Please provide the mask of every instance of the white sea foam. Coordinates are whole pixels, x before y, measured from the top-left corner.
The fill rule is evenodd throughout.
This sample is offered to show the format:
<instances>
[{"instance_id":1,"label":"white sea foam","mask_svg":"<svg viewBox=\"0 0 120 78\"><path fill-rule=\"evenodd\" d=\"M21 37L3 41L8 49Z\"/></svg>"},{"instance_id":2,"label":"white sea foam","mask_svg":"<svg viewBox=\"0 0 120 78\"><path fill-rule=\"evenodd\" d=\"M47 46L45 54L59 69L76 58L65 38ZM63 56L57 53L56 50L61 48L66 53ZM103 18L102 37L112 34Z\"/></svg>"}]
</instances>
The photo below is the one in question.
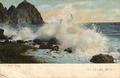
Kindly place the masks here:
<instances>
[{"instance_id":1,"label":"white sea foam","mask_svg":"<svg viewBox=\"0 0 120 78\"><path fill-rule=\"evenodd\" d=\"M47 24L46 24L41 27L36 27L39 28L35 31L34 32L34 27L31 27L27 25L24 26L18 25L18 29L13 28L9 26L1 26L5 31L4 33L5 35L10 37L10 36L14 35L13 40L32 40L38 38L48 39L52 37L56 37L60 43L60 49L59 53L52 52L47 54L45 49L45 52L41 50L32 53L27 55L31 55L36 57L39 59L43 58L44 61L45 59L50 62L50 61L52 62L73 63L77 62L75 63L83 62L81 63L87 62L85 63L89 62L89 61L92 56L100 53L112 55L115 59L119 59L120 57L120 53L116 52L105 53L106 50L108 50L107 39L102 33L98 32L96 32L96 28L92 29L85 28L85 25L80 23L81 22L76 21L76 9L75 9L70 5L68 6L63 7L65 8L60 9L59 14L56 16L53 15L53 17L48 19L47 20ZM73 52L72 54L66 53L63 50L67 48L71 48L72 46ZM57 57L55 58L51 57L53 56ZM78 14L77 16L79 16Z\"/></svg>"},{"instance_id":2,"label":"white sea foam","mask_svg":"<svg viewBox=\"0 0 120 78\"><path fill-rule=\"evenodd\" d=\"M102 33L97 33L95 29L91 30L92 29L87 29L83 27L84 25L81 26L81 25L74 20L74 16L75 10L69 6L68 7L66 6L60 13L60 15L56 17L54 17L54 20L50 21L48 21L50 22L41 28L39 30L37 33L40 38L42 37L46 38L44 37L56 37L60 42L61 43L60 47L63 51L66 48L72 47L75 53L87 52L88 53L96 53L105 51L107 48L107 38L102 35Z\"/></svg>"},{"instance_id":3,"label":"white sea foam","mask_svg":"<svg viewBox=\"0 0 120 78\"><path fill-rule=\"evenodd\" d=\"M34 32L33 33L34 26L33 28L29 26L18 26L18 32L16 29L3 27L5 30L5 35L9 36L14 35L15 35L13 39L16 40L32 40L36 38L45 38L43 39L47 38L47 39L52 37L56 37L60 43L60 45L59 45L61 50L63 50L67 48L72 47L72 48L74 52L74 53L78 53L78 54L82 52L89 54L101 52L105 51L107 48L107 38L105 37L100 33L96 32L96 30L94 29L86 29L83 24L81 27L81 24L77 23L74 19L75 19L74 16L76 11L70 4L69 6L65 6L63 9L63 10L60 11L60 15L54 17L54 20L49 21L49 22L41 27L40 27Z\"/></svg>"}]
</instances>

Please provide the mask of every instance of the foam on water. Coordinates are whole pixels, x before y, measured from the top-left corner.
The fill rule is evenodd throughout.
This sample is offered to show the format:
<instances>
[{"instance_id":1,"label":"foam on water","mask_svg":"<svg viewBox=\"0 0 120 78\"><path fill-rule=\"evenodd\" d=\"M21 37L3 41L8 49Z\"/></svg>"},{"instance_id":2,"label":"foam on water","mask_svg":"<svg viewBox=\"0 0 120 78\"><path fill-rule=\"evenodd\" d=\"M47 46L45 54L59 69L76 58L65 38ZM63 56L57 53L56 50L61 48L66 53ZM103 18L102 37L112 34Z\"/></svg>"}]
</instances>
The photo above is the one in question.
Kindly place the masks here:
<instances>
[{"instance_id":1,"label":"foam on water","mask_svg":"<svg viewBox=\"0 0 120 78\"><path fill-rule=\"evenodd\" d=\"M72 48L74 52L79 54L79 53L83 52L91 54L94 53L102 52L106 50L107 50L107 38L100 33L96 32L96 30L94 29L89 29L85 28L85 26L75 22L74 17L74 12L75 12L73 8L69 7L65 7L61 12L59 16L55 17L53 21L50 21L50 22L46 24L41 27L37 27L39 28L34 32L34 26L33 28L29 26L18 26L18 28L17 30L12 28L7 28L3 26L3 29L5 29L5 35L9 36L14 35L13 40L32 40L36 38L42 38L47 39L52 37L56 37L60 43L60 45L59 45L61 50L65 50L64 49L72 47ZM70 9L68 11L68 8L72 8Z\"/></svg>"},{"instance_id":2,"label":"foam on water","mask_svg":"<svg viewBox=\"0 0 120 78\"><path fill-rule=\"evenodd\" d=\"M26 55L33 56L39 61L43 60L49 63L90 63L89 60L91 57L92 56L88 56L84 54L82 55L77 55L73 53L72 54L62 51L63 52L59 51L56 52L56 51L49 52L49 50L42 49L44 50L40 50L33 52L24 54Z\"/></svg>"},{"instance_id":3,"label":"foam on water","mask_svg":"<svg viewBox=\"0 0 120 78\"><path fill-rule=\"evenodd\" d=\"M85 25L82 25L82 26L74 21L74 17L72 15L74 11L70 10L69 12L67 8L66 8L60 13L61 15L53 19L57 19L47 24L41 28L40 29L37 33L39 38L44 37L56 37L60 43L60 49L64 50L64 49L72 47L72 48L76 54L77 53L86 52L92 54L90 53L95 53L102 52L106 50L107 50L107 38L100 33L96 32L96 30L94 29L88 29L83 26Z\"/></svg>"},{"instance_id":4,"label":"foam on water","mask_svg":"<svg viewBox=\"0 0 120 78\"><path fill-rule=\"evenodd\" d=\"M68 63L74 62L79 63L77 62L88 63L90 59L90 57L91 57L96 54L108 52L105 51L108 51L108 47L107 43L108 39L101 33L97 32L96 29L92 29L86 28L84 24L77 23L74 18L75 9L71 8L71 6L66 6L63 10L59 12L61 14L57 16L56 16L50 20L49 21L49 22L41 27L37 27L39 28L35 31L34 30L34 26L33 28L29 26L19 26L18 29L12 28L7 28L3 26L2 28L5 29L5 35L9 36L14 35L13 40L32 40L36 38L40 38L47 39L53 37L57 38L57 39L60 43L60 49L59 53L52 52L47 54L46 51L40 50L39 51L28 54L28 55L35 56L37 58L41 58L50 62L67 62L65 63L70 62ZM64 52L63 50L67 48L71 48L72 46L73 53L71 54ZM110 53L113 55L116 57L116 54ZM55 56L57 58L52 58L51 56Z\"/></svg>"}]
</instances>

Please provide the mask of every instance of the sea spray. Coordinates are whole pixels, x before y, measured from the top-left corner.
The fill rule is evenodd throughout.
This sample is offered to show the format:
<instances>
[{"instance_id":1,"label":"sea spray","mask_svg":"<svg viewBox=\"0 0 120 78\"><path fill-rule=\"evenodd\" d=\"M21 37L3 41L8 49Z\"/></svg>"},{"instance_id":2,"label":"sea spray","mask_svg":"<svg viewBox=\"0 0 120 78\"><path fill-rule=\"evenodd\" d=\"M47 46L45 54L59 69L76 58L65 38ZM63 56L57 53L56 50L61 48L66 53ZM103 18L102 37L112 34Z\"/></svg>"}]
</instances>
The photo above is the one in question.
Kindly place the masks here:
<instances>
[{"instance_id":1,"label":"sea spray","mask_svg":"<svg viewBox=\"0 0 120 78\"><path fill-rule=\"evenodd\" d=\"M36 35L31 28L27 27L24 27L20 28L18 32L17 31L17 35L12 39L17 40L25 40L23 41L31 40L35 39Z\"/></svg>"},{"instance_id":2,"label":"sea spray","mask_svg":"<svg viewBox=\"0 0 120 78\"><path fill-rule=\"evenodd\" d=\"M106 48L107 50L107 41L106 37L104 37L101 33L97 33L96 30L85 29L80 26L75 24L70 25L66 25L64 28L64 23L63 25L56 36L56 37L61 43L61 45L60 45L62 49L63 49L67 48L72 47L73 50L75 50L73 51L78 53L85 52L89 53L92 52L98 52L96 53L100 52L105 51Z\"/></svg>"},{"instance_id":3,"label":"sea spray","mask_svg":"<svg viewBox=\"0 0 120 78\"><path fill-rule=\"evenodd\" d=\"M8 36L6 37L10 37L16 35L17 35L17 30L16 30L10 25L4 24L0 24L0 28L3 29L4 29L4 35Z\"/></svg>"},{"instance_id":4,"label":"sea spray","mask_svg":"<svg viewBox=\"0 0 120 78\"><path fill-rule=\"evenodd\" d=\"M72 47L73 52L75 53L79 53L79 54L84 52L85 53L91 54L92 53L97 53L105 51L107 48L107 41L106 37L103 36L102 33L97 33L95 29L89 29L88 27L88 29L83 26L81 26L78 24L74 24L74 22L70 21L66 22L59 22L58 24L58 22L46 24L42 27L39 27L37 31L35 32L34 33L33 28L27 27L23 27L19 28L19 31L18 31L13 28L7 28L9 29L3 27L4 30L5 28L5 35L9 36L11 35L15 35L13 39L14 40L24 40L24 41L28 40L32 40L37 38L44 39L48 39L53 37L57 38L57 39L60 43L59 47L60 47L61 50L65 50L64 49Z\"/></svg>"},{"instance_id":5,"label":"sea spray","mask_svg":"<svg viewBox=\"0 0 120 78\"><path fill-rule=\"evenodd\" d=\"M39 28L35 31L34 32L34 27L26 26L19 26L17 27L19 28L14 30L16 35L14 36L13 40L32 40L37 38L42 39L48 39L54 37L60 42L60 46L59 44L60 50L63 50L67 48L72 48L74 54L75 53L79 53L77 54L84 53L90 54L95 53L104 52L107 48L107 38L101 33L96 32L96 30L94 29L85 28L85 26L83 25L81 26L78 22L77 24L74 17L76 12L74 8L70 5L71 6L67 6L63 8L64 9L60 11L58 16L55 16L53 19L55 20L52 20L45 24L41 27L37 27ZM10 30L5 30L9 32L11 32L11 28ZM6 36L8 34L7 32Z\"/></svg>"},{"instance_id":6,"label":"sea spray","mask_svg":"<svg viewBox=\"0 0 120 78\"><path fill-rule=\"evenodd\" d=\"M74 16L72 15L73 13L68 14L69 13L69 11L65 13L68 13L66 14L63 14L62 16L62 12L60 16L56 17L56 21L55 19L53 24L53 21L47 24L40 29L39 30L38 34L41 34L37 36L39 36L39 38L40 38L44 37L45 39L45 36L50 38L51 37L56 37L57 39L60 43L59 47L60 47L61 50L63 50L67 48L72 48L73 52L75 53L79 53L79 54L84 52L85 53L89 54L94 53L99 53L103 52L107 50L107 39L101 32L97 33L95 28L93 29L85 28L85 27L83 24L82 26L74 21Z\"/></svg>"},{"instance_id":7,"label":"sea spray","mask_svg":"<svg viewBox=\"0 0 120 78\"><path fill-rule=\"evenodd\" d=\"M37 37L37 38L44 39L51 39L49 38L54 37L57 32L58 28L59 27L57 23L48 23L50 24L45 24L43 27L39 28L37 32L36 31Z\"/></svg>"}]
</instances>

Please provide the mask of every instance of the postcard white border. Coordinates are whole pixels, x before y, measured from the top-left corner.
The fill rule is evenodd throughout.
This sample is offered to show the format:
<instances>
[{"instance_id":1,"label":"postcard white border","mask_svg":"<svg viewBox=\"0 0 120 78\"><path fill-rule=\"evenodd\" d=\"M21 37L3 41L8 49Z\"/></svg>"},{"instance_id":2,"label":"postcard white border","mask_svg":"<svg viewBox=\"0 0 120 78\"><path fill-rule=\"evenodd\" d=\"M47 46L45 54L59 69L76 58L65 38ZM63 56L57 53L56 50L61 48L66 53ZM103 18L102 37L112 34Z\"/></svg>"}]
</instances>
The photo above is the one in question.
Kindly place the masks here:
<instances>
[{"instance_id":1,"label":"postcard white border","mask_svg":"<svg viewBox=\"0 0 120 78\"><path fill-rule=\"evenodd\" d=\"M3 78L120 78L120 64L1 64L0 67L0 78L2 77Z\"/></svg>"}]
</instances>

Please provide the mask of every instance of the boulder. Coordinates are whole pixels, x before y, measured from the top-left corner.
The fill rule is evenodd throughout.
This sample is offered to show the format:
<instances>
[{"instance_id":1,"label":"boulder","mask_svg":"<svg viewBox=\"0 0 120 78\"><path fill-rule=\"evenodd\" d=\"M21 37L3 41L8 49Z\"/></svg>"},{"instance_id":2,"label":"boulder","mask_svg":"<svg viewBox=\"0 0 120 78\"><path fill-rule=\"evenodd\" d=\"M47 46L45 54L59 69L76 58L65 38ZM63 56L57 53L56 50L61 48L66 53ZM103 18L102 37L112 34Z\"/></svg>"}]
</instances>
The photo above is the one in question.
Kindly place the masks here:
<instances>
[{"instance_id":1,"label":"boulder","mask_svg":"<svg viewBox=\"0 0 120 78\"><path fill-rule=\"evenodd\" d=\"M0 29L0 35L4 35L4 30L2 29Z\"/></svg>"},{"instance_id":2,"label":"boulder","mask_svg":"<svg viewBox=\"0 0 120 78\"><path fill-rule=\"evenodd\" d=\"M41 44L43 42L39 39L35 39L32 41L36 44Z\"/></svg>"},{"instance_id":3,"label":"boulder","mask_svg":"<svg viewBox=\"0 0 120 78\"><path fill-rule=\"evenodd\" d=\"M66 51L69 53L72 53L72 51L73 53L72 48L68 48L63 51Z\"/></svg>"},{"instance_id":4,"label":"boulder","mask_svg":"<svg viewBox=\"0 0 120 78\"><path fill-rule=\"evenodd\" d=\"M49 44L56 44L54 45L58 44L58 40L57 39L53 37L54 38L50 38L48 41Z\"/></svg>"},{"instance_id":5,"label":"boulder","mask_svg":"<svg viewBox=\"0 0 120 78\"><path fill-rule=\"evenodd\" d=\"M46 39L39 39L37 38L32 41L37 44L42 44L40 43L45 42L47 45L52 46L50 45L55 45L59 44L57 39L53 37L54 38Z\"/></svg>"},{"instance_id":6,"label":"boulder","mask_svg":"<svg viewBox=\"0 0 120 78\"><path fill-rule=\"evenodd\" d=\"M59 46L55 45L56 46L51 46L51 51L59 51Z\"/></svg>"},{"instance_id":7,"label":"boulder","mask_svg":"<svg viewBox=\"0 0 120 78\"><path fill-rule=\"evenodd\" d=\"M52 58L57 58L54 56L52 56Z\"/></svg>"},{"instance_id":8,"label":"boulder","mask_svg":"<svg viewBox=\"0 0 120 78\"><path fill-rule=\"evenodd\" d=\"M14 24L15 23L16 24L21 23L25 23L23 22L34 24L44 24L44 22L42 18L40 13L39 12L35 7L35 6L25 0L17 6L16 10L13 9L15 8L13 7L10 8L11 10L15 10L13 12L11 16L11 18Z\"/></svg>"},{"instance_id":9,"label":"boulder","mask_svg":"<svg viewBox=\"0 0 120 78\"><path fill-rule=\"evenodd\" d=\"M57 44L57 40L54 38L52 38L48 40L44 39L35 39L33 40L33 44L38 44L40 49L51 49L51 51L54 51L52 50L57 51L59 50L59 46L55 45Z\"/></svg>"},{"instance_id":10,"label":"boulder","mask_svg":"<svg viewBox=\"0 0 120 78\"><path fill-rule=\"evenodd\" d=\"M2 29L0 29L0 40L7 40L7 38L4 34L4 30Z\"/></svg>"},{"instance_id":11,"label":"boulder","mask_svg":"<svg viewBox=\"0 0 120 78\"><path fill-rule=\"evenodd\" d=\"M39 47L39 49L51 49L52 46L47 45L47 43L43 42L42 42Z\"/></svg>"},{"instance_id":12,"label":"boulder","mask_svg":"<svg viewBox=\"0 0 120 78\"><path fill-rule=\"evenodd\" d=\"M90 62L97 63L114 63L114 58L112 56L103 54L101 54L93 56L91 60L90 61Z\"/></svg>"},{"instance_id":13,"label":"boulder","mask_svg":"<svg viewBox=\"0 0 120 78\"><path fill-rule=\"evenodd\" d=\"M22 40L21 40L19 40L15 41L19 44L22 44L26 42Z\"/></svg>"}]
</instances>

